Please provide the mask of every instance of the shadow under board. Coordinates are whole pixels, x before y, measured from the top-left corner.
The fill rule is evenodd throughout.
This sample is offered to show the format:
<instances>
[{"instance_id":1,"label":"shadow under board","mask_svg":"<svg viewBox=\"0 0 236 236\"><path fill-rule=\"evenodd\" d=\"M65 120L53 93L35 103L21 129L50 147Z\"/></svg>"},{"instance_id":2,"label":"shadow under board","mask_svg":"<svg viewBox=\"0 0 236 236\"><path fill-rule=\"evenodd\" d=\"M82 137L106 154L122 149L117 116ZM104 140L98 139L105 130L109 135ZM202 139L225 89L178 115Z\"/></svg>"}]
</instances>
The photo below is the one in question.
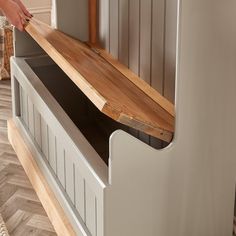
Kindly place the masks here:
<instances>
[{"instance_id":1,"label":"shadow under board","mask_svg":"<svg viewBox=\"0 0 236 236\"><path fill-rule=\"evenodd\" d=\"M67 114L73 122L93 147L107 165L108 164L109 152L109 138L113 132L119 129L123 130L131 134L130 128L127 126L115 121L102 113L93 104L78 88L58 66L52 62L53 63L49 65L37 66L33 63L31 65L30 60L26 61L34 72Z\"/></svg>"}]
</instances>

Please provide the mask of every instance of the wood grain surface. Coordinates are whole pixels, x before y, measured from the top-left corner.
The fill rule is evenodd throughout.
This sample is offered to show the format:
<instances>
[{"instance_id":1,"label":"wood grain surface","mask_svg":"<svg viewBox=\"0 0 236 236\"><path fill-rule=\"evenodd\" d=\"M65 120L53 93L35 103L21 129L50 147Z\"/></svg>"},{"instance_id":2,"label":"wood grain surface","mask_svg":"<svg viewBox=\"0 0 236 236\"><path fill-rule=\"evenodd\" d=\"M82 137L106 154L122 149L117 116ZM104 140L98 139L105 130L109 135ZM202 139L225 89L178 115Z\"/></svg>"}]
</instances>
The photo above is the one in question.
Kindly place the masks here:
<instances>
[{"instance_id":1,"label":"wood grain surface","mask_svg":"<svg viewBox=\"0 0 236 236\"><path fill-rule=\"evenodd\" d=\"M25 29L34 39L47 53L65 72L70 78L94 104L98 109L111 118L119 122L168 142L172 140L174 129L174 119L173 115L163 108L162 104L156 102L155 98L155 91L151 97L133 82L125 76L113 66L97 53L92 50L86 45L34 19L32 19ZM157 91L156 93L157 98L161 96Z\"/></svg>"}]
</instances>

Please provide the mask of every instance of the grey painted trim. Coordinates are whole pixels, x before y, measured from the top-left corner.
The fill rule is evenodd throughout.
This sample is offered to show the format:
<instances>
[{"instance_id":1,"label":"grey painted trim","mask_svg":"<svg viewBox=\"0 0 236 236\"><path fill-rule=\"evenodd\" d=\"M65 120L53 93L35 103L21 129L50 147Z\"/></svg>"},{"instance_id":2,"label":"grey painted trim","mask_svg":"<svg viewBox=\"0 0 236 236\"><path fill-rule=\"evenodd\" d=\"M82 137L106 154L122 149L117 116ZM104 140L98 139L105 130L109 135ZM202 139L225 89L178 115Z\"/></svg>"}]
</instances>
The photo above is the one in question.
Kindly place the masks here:
<instances>
[{"instance_id":1,"label":"grey painted trim","mask_svg":"<svg viewBox=\"0 0 236 236\"><path fill-rule=\"evenodd\" d=\"M38 111L45 117L47 117L48 122L51 124L56 136L64 137L64 142L70 145L82 158L84 163L90 171L91 176L97 180L97 184L104 188L108 183L108 168L96 152L73 123L68 116L55 100L35 74L27 64L24 59L18 58L12 58L12 69L14 74L17 78L22 86L26 89L34 103L37 107ZM97 189L97 193L102 193L100 189Z\"/></svg>"},{"instance_id":2,"label":"grey painted trim","mask_svg":"<svg viewBox=\"0 0 236 236\"><path fill-rule=\"evenodd\" d=\"M29 134L24 124L23 126L21 119L18 117L14 117L14 120L18 129L26 144L33 156L43 174L52 190L60 203L75 231L78 236L80 235L87 236L91 236L81 217L74 211L74 207L69 203L71 201L63 194L63 190L60 186L60 184L56 179L56 178L52 172L51 173L50 168L47 162L45 162L43 157L42 157L41 153L36 147L33 141L32 142L32 138Z\"/></svg>"},{"instance_id":3,"label":"grey painted trim","mask_svg":"<svg viewBox=\"0 0 236 236\"><path fill-rule=\"evenodd\" d=\"M73 128L77 143L76 144L71 140L70 135L72 133L67 133L64 128L59 122L63 123L67 127L74 126L72 122L59 105L48 92L37 76L34 73L30 74L32 71L27 65L24 59L20 59L12 58L12 75L20 83L21 91L27 99L27 104L31 104L32 109L26 110L24 115L27 115L30 111L30 122L23 122L22 118L14 117L16 122L21 129L24 127L26 135L25 141L28 137L28 144L34 157L40 162L43 168L48 168L44 171L50 172L54 187L61 190L61 197L58 199L65 211L69 212L70 218L74 227L81 228L89 235L87 228L92 232L96 232L98 236L103 235L103 213L104 190L107 181L106 178L104 183L97 173L102 171L101 166L105 167L103 170L103 177L107 174L107 167L96 153L91 146L76 127ZM99 208L99 222L102 222L97 228L97 222L91 223L87 225L80 216L81 213L83 218L87 207L86 202L87 200L82 203L85 207L84 211L80 212L81 207L77 209L75 201L76 199L76 193L75 179L76 175L75 170L79 170L79 171L87 185L93 190L94 194L98 200L98 206L93 210L96 212L97 207ZM41 150L35 139L35 132L31 132L35 125L33 125L35 119L33 111L37 111L41 117L41 126L44 119L47 130L46 140L47 146L47 150L43 150L43 144ZM66 171L66 183L64 189L57 176L57 157L57 147L56 142L60 137L60 141L65 149L67 155L64 163ZM18 98L15 97L13 103L13 107L21 98L19 94ZM92 218L87 222L92 222L94 219L97 220L98 216ZM39 64L44 62L40 56ZM54 192L57 197L58 191L54 189ZM85 183L80 181L82 188ZM88 162L87 159L91 158L92 162ZM86 198L90 197L89 195L85 194ZM46 102L42 101L42 97ZM59 117L55 116L59 113ZM66 166L70 166L69 170ZM47 173L45 175L47 178Z\"/></svg>"},{"instance_id":4,"label":"grey painted trim","mask_svg":"<svg viewBox=\"0 0 236 236\"><path fill-rule=\"evenodd\" d=\"M53 12L57 13L55 15L56 19L53 20L53 23L56 24L56 28L65 33L81 40L82 41L88 41L89 39L89 28L88 7L88 0L57 0L55 4L53 4L54 10L53 8Z\"/></svg>"},{"instance_id":5,"label":"grey painted trim","mask_svg":"<svg viewBox=\"0 0 236 236\"><path fill-rule=\"evenodd\" d=\"M25 32L21 32L15 28L14 29L14 56L19 57L25 57L34 55L38 55L45 54L45 53L42 48L40 48L38 44L32 39L30 35L29 35Z\"/></svg>"}]
</instances>

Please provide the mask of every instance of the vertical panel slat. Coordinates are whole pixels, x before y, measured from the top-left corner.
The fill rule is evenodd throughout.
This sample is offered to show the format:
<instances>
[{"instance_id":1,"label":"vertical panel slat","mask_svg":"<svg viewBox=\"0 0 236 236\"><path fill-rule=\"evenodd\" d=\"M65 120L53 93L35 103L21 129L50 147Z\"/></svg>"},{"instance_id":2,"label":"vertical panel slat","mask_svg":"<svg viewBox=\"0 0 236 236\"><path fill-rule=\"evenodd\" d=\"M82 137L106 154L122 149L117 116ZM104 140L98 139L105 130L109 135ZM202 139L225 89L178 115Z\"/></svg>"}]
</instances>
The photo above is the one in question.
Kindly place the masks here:
<instances>
[{"instance_id":1,"label":"vertical panel slat","mask_svg":"<svg viewBox=\"0 0 236 236\"><path fill-rule=\"evenodd\" d=\"M28 124L29 130L32 136L34 137L34 106L29 97L27 97L28 107Z\"/></svg>"},{"instance_id":2,"label":"vertical panel slat","mask_svg":"<svg viewBox=\"0 0 236 236\"><path fill-rule=\"evenodd\" d=\"M130 0L129 12L129 67L132 71L138 75L139 73L139 39L140 33L139 20L140 6L139 1L135 0Z\"/></svg>"},{"instance_id":3,"label":"vertical panel slat","mask_svg":"<svg viewBox=\"0 0 236 236\"><path fill-rule=\"evenodd\" d=\"M166 0L166 25L165 46L165 65L164 92L164 96L172 102L174 103L175 91L175 75L176 49L176 45L177 23L177 1L175 0Z\"/></svg>"},{"instance_id":4,"label":"vertical panel slat","mask_svg":"<svg viewBox=\"0 0 236 236\"><path fill-rule=\"evenodd\" d=\"M151 27L152 23L151 19L152 13L152 0L141 0L140 13L140 77L148 83L150 84L151 66Z\"/></svg>"},{"instance_id":5,"label":"vertical panel slat","mask_svg":"<svg viewBox=\"0 0 236 236\"><path fill-rule=\"evenodd\" d=\"M110 52L113 57L117 59L118 59L119 55L119 18L119 1L117 0L110 0L110 7L109 11L110 19Z\"/></svg>"},{"instance_id":6,"label":"vertical panel slat","mask_svg":"<svg viewBox=\"0 0 236 236\"><path fill-rule=\"evenodd\" d=\"M108 52L109 50L109 0L100 0L99 3L99 40L103 48L104 47Z\"/></svg>"},{"instance_id":7,"label":"vertical panel slat","mask_svg":"<svg viewBox=\"0 0 236 236\"><path fill-rule=\"evenodd\" d=\"M96 216L97 212L96 207L96 199L95 195L91 189L88 185L87 183L85 188L86 194L86 224L89 230L92 235L92 236L96 236L97 228Z\"/></svg>"},{"instance_id":8,"label":"vertical panel slat","mask_svg":"<svg viewBox=\"0 0 236 236\"><path fill-rule=\"evenodd\" d=\"M152 33L152 0L141 0L140 11L140 77L148 83L150 84L151 80L151 45L152 39L151 41ZM149 143L149 136L144 134L140 133L140 139L147 143Z\"/></svg>"},{"instance_id":9,"label":"vertical panel slat","mask_svg":"<svg viewBox=\"0 0 236 236\"><path fill-rule=\"evenodd\" d=\"M75 186L74 182L75 178L75 173L74 165L72 159L73 161L73 152L72 154L69 150L65 150L65 164L66 184L66 191L71 200L74 205L75 203L75 198L74 200L75 194Z\"/></svg>"},{"instance_id":10,"label":"vertical panel slat","mask_svg":"<svg viewBox=\"0 0 236 236\"><path fill-rule=\"evenodd\" d=\"M129 1L127 0L119 0L119 61L121 61L124 65L128 66L129 64Z\"/></svg>"},{"instance_id":11,"label":"vertical panel slat","mask_svg":"<svg viewBox=\"0 0 236 236\"><path fill-rule=\"evenodd\" d=\"M65 188L65 151L64 147L60 141L61 140L57 139L57 146L56 144L57 152L56 150L57 156L57 176L62 186Z\"/></svg>"},{"instance_id":12,"label":"vertical panel slat","mask_svg":"<svg viewBox=\"0 0 236 236\"><path fill-rule=\"evenodd\" d=\"M41 116L39 112L38 112L36 108L34 110L34 124L35 136L35 140L37 144L38 144L41 149L42 147L42 145L41 140L42 142L41 135Z\"/></svg>"},{"instance_id":13,"label":"vertical panel slat","mask_svg":"<svg viewBox=\"0 0 236 236\"><path fill-rule=\"evenodd\" d=\"M104 30L107 26L107 22L105 23L107 17L106 13L108 5L107 0L101 0L100 5L100 14L103 13L101 24L100 33L103 32L103 38L109 37L110 41L110 52L114 57L119 59L122 63L129 66L129 68L137 74L171 101L174 102L175 91L175 73L176 29L176 25L177 1L173 0L110 0L110 31ZM139 138L145 142L150 144L154 147L159 148L161 147L161 142L142 133L140 133ZM130 132L137 137L138 132L131 129Z\"/></svg>"},{"instance_id":14,"label":"vertical panel slat","mask_svg":"<svg viewBox=\"0 0 236 236\"><path fill-rule=\"evenodd\" d=\"M48 127L48 142L49 146L48 144L49 154L49 163L52 168L53 168L55 174L57 170L56 153L56 138L52 131L50 127Z\"/></svg>"},{"instance_id":15,"label":"vertical panel slat","mask_svg":"<svg viewBox=\"0 0 236 236\"><path fill-rule=\"evenodd\" d=\"M139 58L140 49L139 51L140 41L140 23L139 19L140 15L140 1L134 0L129 0L129 67L132 71L138 75L139 75ZM138 137L138 131L130 128L130 133L136 137Z\"/></svg>"},{"instance_id":16,"label":"vertical panel slat","mask_svg":"<svg viewBox=\"0 0 236 236\"><path fill-rule=\"evenodd\" d=\"M97 220L96 218L97 222L97 236L102 236L104 235L104 231L103 226L104 225L103 221L104 217L103 218L104 214L104 205L100 202L99 202L97 198L96 204L97 214L96 212L97 218L96 216Z\"/></svg>"},{"instance_id":17,"label":"vertical panel slat","mask_svg":"<svg viewBox=\"0 0 236 236\"><path fill-rule=\"evenodd\" d=\"M77 169L76 167L75 172L75 204L76 208L78 211L82 219L85 221L85 198L84 200L85 192L85 181L81 175L78 167Z\"/></svg>"},{"instance_id":18,"label":"vertical panel slat","mask_svg":"<svg viewBox=\"0 0 236 236\"><path fill-rule=\"evenodd\" d=\"M42 147L42 151L47 160L48 160L49 157L48 152L48 128L47 124L42 116L41 117L41 139Z\"/></svg>"},{"instance_id":19,"label":"vertical panel slat","mask_svg":"<svg viewBox=\"0 0 236 236\"><path fill-rule=\"evenodd\" d=\"M13 89L12 90L12 99L13 103L12 108L13 117L17 116L17 117L21 116L21 98L20 89L20 85L16 78L13 75L12 81L12 85L11 85Z\"/></svg>"},{"instance_id":20,"label":"vertical panel slat","mask_svg":"<svg viewBox=\"0 0 236 236\"><path fill-rule=\"evenodd\" d=\"M20 88L20 111L21 117L24 121L23 117L24 115L23 102L23 93L21 85Z\"/></svg>"},{"instance_id":21,"label":"vertical panel slat","mask_svg":"<svg viewBox=\"0 0 236 236\"><path fill-rule=\"evenodd\" d=\"M163 93L164 75L164 53L165 25L165 0L155 0L154 2L153 0L152 13L152 45L151 64L151 86L161 93ZM161 148L163 143L159 140L155 138L151 138L150 141L151 146L155 147L156 148Z\"/></svg>"},{"instance_id":22,"label":"vertical panel slat","mask_svg":"<svg viewBox=\"0 0 236 236\"><path fill-rule=\"evenodd\" d=\"M28 127L28 108L27 95L22 87L21 91L22 103L22 117L24 122L27 127Z\"/></svg>"},{"instance_id":23,"label":"vertical panel slat","mask_svg":"<svg viewBox=\"0 0 236 236\"><path fill-rule=\"evenodd\" d=\"M157 0L153 1L153 6L152 13L153 11L152 28L152 53L151 57L152 61L151 62L152 64L151 69L152 67L151 74L151 86L161 93L163 92L163 81L164 71L163 73L164 67L164 45L165 23L165 0Z\"/></svg>"}]
</instances>

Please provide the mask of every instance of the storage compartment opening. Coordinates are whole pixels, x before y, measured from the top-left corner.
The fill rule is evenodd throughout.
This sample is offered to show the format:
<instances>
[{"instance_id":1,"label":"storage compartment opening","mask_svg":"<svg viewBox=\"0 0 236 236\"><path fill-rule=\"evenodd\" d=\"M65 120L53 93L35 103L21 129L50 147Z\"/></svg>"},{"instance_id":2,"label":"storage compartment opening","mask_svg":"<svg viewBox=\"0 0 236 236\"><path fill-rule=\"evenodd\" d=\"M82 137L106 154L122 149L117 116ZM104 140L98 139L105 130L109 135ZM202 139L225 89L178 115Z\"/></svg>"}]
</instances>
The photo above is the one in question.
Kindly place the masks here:
<instances>
[{"instance_id":1,"label":"storage compartment opening","mask_svg":"<svg viewBox=\"0 0 236 236\"><path fill-rule=\"evenodd\" d=\"M60 105L74 123L100 156L106 164L108 164L109 152L109 139L111 134L115 131L119 129L126 131L132 135L135 131L129 127L119 123L113 120L98 110L93 104L79 89L68 77L50 58L46 57L27 59L26 60L27 63L38 77ZM141 138L143 133L139 132ZM159 142L161 142L158 139L154 138Z\"/></svg>"}]
</instances>

